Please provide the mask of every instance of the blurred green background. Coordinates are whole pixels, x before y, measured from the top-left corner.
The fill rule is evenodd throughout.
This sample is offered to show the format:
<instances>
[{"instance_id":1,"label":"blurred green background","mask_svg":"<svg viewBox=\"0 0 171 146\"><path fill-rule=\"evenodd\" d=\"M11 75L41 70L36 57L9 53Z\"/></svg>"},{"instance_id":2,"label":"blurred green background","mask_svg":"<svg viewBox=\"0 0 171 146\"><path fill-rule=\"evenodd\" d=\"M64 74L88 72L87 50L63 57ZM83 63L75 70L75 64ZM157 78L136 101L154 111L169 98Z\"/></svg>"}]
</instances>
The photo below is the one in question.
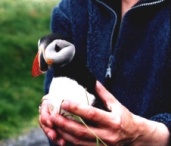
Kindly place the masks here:
<instances>
[{"instance_id":1,"label":"blurred green background","mask_svg":"<svg viewBox=\"0 0 171 146\"><path fill-rule=\"evenodd\" d=\"M0 0L0 139L14 137L23 132L38 125L38 108L41 98L43 95L43 75L34 79L31 75L31 70L32 64L34 57L37 52L37 42L39 38L46 34L50 33L50 29L49 25L51 12L53 8L60 0Z\"/></svg>"}]
</instances>

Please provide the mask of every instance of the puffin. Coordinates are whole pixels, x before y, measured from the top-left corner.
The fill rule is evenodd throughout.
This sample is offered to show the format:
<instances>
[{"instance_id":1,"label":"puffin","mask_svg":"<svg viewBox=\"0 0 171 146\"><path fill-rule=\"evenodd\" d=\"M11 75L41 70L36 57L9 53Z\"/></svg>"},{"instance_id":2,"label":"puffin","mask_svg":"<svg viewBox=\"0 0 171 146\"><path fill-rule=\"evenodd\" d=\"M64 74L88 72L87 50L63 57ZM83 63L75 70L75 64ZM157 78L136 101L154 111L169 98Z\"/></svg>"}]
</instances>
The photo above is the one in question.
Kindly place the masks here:
<instances>
[{"instance_id":1,"label":"puffin","mask_svg":"<svg viewBox=\"0 0 171 146\"><path fill-rule=\"evenodd\" d=\"M60 108L61 103L65 100L71 100L80 104L86 105L90 105L101 109L105 109L101 101L98 97L95 90L95 86L97 80L95 76L88 67L82 60L77 51L74 44L67 38L58 33L54 33L44 36L38 40L38 51L34 59L32 67L32 77L36 77L44 73L52 67L53 73L53 77L50 86L48 96L49 106L49 110L52 115L57 113L62 115L68 118L78 121L78 119L72 114L65 111Z\"/></svg>"}]
</instances>

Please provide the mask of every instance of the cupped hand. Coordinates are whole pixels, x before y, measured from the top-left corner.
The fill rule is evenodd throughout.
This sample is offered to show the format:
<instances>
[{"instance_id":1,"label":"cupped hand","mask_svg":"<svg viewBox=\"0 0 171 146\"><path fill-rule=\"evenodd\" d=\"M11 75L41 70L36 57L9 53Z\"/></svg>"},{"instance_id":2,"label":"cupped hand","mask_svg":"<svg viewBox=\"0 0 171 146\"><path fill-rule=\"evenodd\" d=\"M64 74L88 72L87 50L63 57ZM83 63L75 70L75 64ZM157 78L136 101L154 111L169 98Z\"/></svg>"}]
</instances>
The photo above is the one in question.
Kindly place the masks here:
<instances>
[{"instance_id":1,"label":"cupped hand","mask_svg":"<svg viewBox=\"0 0 171 146\"><path fill-rule=\"evenodd\" d=\"M91 121L91 123L95 123L92 125L85 125L81 123L66 118L58 114L54 115L50 115L48 111L48 101L44 101L42 104L41 116L39 117L40 124L45 133L55 144L60 145L66 145L66 141L72 143L73 145L90 146L97 146L97 137L100 142L100 145L115 146L121 146L125 145L134 146L168 146L169 136L169 132L167 128L164 124L148 120L141 117L137 116L132 113L125 107L110 93L106 90L100 82L96 82L96 91L98 95L101 99L109 111L105 111L91 106L78 104L70 101L66 101L62 102L61 107L62 109L74 114L87 121Z\"/></svg>"},{"instance_id":2,"label":"cupped hand","mask_svg":"<svg viewBox=\"0 0 171 146\"><path fill-rule=\"evenodd\" d=\"M95 126L86 125L65 118L59 115L57 116L53 116L50 118L57 129L56 130L65 140L71 142L75 145L96 146L96 140L97 136L101 141L102 139L102 145L117 145L117 146L126 144L131 143L136 140L136 139L139 135L135 132L138 129L135 125L135 120L133 114L123 106L98 82L97 82L96 86L96 90L99 96L102 100L105 105L110 111L111 112L104 111L100 109L95 108L91 106L86 105L82 105L69 101L64 101L61 106L61 108L69 112L79 116L83 119L93 122Z\"/></svg>"}]
</instances>

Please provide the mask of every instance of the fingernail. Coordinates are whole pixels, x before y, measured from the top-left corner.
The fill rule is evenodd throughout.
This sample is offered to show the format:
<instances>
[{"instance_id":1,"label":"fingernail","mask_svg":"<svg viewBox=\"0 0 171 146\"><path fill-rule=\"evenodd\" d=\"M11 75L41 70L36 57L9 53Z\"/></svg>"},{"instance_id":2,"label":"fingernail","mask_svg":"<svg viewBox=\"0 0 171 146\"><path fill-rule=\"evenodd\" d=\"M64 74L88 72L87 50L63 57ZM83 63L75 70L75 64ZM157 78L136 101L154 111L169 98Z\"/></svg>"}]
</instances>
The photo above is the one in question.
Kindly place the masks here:
<instances>
[{"instance_id":1,"label":"fingernail","mask_svg":"<svg viewBox=\"0 0 171 146\"><path fill-rule=\"evenodd\" d=\"M107 105L107 109L111 112L112 111L112 107L109 105Z\"/></svg>"},{"instance_id":2,"label":"fingernail","mask_svg":"<svg viewBox=\"0 0 171 146\"><path fill-rule=\"evenodd\" d=\"M47 135L49 138L49 139L53 140L53 137L51 133L49 133L51 132L47 133Z\"/></svg>"},{"instance_id":3,"label":"fingernail","mask_svg":"<svg viewBox=\"0 0 171 146\"><path fill-rule=\"evenodd\" d=\"M62 142L57 142L57 145L59 146L63 146Z\"/></svg>"},{"instance_id":4,"label":"fingernail","mask_svg":"<svg viewBox=\"0 0 171 146\"><path fill-rule=\"evenodd\" d=\"M67 110L68 106L69 106L69 102L65 100L63 100L61 104L61 108Z\"/></svg>"},{"instance_id":5,"label":"fingernail","mask_svg":"<svg viewBox=\"0 0 171 146\"><path fill-rule=\"evenodd\" d=\"M53 124L49 121L51 120L47 120L47 126L51 127L52 125Z\"/></svg>"}]
</instances>

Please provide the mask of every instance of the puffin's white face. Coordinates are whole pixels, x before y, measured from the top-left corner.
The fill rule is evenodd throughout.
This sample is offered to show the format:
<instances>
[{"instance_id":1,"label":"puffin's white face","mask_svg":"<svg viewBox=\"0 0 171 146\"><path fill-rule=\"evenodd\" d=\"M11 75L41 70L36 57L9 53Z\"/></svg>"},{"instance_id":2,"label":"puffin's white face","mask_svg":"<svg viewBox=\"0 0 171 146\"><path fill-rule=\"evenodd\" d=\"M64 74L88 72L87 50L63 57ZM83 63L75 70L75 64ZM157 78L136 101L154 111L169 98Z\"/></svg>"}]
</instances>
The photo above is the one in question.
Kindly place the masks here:
<instances>
[{"instance_id":1,"label":"puffin's white face","mask_svg":"<svg viewBox=\"0 0 171 146\"><path fill-rule=\"evenodd\" d=\"M54 41L47 45L47 41L42 41L41 38L38 42L38 52L33 62L32 69L32 76L35 77L39 75L40 75L47 70L49 64L50 65L55 64L59 67L62 67L71 62L75 54L75 46L71 43L64 40L58 39L54 40Z\"/></svg>"},{"instance_id":2,"label":"puffin's white face","mask_svg":"<svg viewBox=\"0 0 171 146\"><path fill-rule=\"evenodd\" d=\"M63 66L69 63L73 58L75 54L75 46L69 42L68 42L64 40L56 39L58 40L55 40L47 46L45 50L44 51L44 57L47 63L48 64L50 65L54 63L59 64L62 66ZM60 47L59 48L59 51L56 51L56 46Z\"/></svg>"}]
</instances>

